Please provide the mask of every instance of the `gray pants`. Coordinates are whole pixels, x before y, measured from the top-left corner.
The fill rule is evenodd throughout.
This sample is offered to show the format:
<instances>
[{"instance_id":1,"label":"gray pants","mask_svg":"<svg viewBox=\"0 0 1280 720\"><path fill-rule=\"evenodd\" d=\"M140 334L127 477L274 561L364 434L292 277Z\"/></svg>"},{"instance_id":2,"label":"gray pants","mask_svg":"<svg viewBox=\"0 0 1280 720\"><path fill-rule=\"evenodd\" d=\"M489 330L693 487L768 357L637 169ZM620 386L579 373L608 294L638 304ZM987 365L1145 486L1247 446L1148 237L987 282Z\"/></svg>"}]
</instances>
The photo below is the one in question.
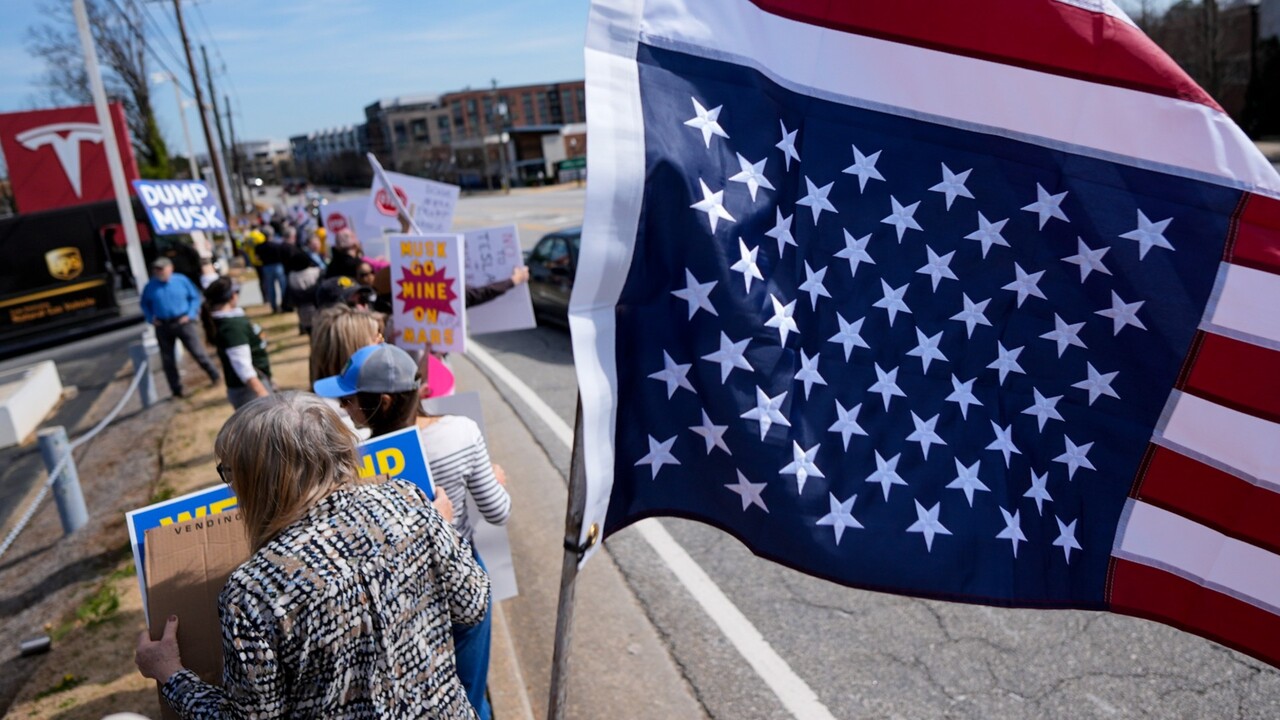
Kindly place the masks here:
<instances>
[{"instance_id":1,"label":"gray pants","mask_svg":"<svg viewBox=\"0 0 1280 720\"><path fill-rule=\"evenodd\" d=\"M198 329L198 323L190 321L183 324L176 319L158 321L156 328L156 333L164 372L173 395L182 396L181 378L175 355L175 345L179 340L200 366L209 376L214 384L221 382L221 373L208 355Z\"/></svg>"}]
</instances>

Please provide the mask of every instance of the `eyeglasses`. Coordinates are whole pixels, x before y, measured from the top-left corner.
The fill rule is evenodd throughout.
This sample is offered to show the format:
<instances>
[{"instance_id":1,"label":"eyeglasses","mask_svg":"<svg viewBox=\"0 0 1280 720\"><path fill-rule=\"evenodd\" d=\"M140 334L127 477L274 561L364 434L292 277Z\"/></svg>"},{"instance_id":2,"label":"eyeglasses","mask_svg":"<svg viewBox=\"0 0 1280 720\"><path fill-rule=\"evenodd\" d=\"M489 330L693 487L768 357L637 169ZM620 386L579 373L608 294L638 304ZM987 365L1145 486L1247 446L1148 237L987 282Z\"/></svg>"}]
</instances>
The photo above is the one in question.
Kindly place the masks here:
<instances>
[{"instance_id":1,"label":"eyeglasses","mask_svg":"<svg viewBox=\"0 0 1280 720\"><path fill-rule=\"evenodd\" d=\"M228 475L229 473L229 468L220 461L216 466L216 470L222 482L228 485L230 484Z\"/></svg>"},{"instance_id":2,"label":"eyeglasses","mask_svg":"<svg viewBox=\"0 0 1280 720\"><path fill-rule=\"evenodd\" d=\"M377 274L373 271L369 271L367 272L358 272L356 277L373 277Z\"/></svg>"},{"instance_id":3,"label":"eyeglasses","mask_svg":"<svg viewBox=\"0 0 1280 720\"><path fill-rule=\"evenodd\" d=\"M340 406L344 408L353 407L356 403L356 395L349 395L342 397L338 398L338 402Z\"/></svg>"}]
</instances>

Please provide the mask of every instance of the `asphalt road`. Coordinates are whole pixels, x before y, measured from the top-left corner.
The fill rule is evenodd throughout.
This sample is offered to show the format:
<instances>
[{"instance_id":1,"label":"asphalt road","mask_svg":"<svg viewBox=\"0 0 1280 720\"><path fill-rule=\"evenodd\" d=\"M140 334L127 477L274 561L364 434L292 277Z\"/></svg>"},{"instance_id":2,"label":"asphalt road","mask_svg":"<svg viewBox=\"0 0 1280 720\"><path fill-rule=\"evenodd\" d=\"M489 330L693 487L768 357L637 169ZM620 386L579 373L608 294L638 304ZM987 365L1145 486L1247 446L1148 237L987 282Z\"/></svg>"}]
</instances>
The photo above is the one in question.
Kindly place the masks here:
<instances>
[{"instance_id":1,"label":"asphalt road","mask_svg":"<svg viewBox=\"0 0 1280 720\"><path fill-rule=\"evenodd\" d=\"M848 589L760 560L727 535L693 522L665 518L661 522L836 718L1280 718L1280 672L1216 644L1159 624L1102 613L1011 610L935 602ZM710 717L742 720L792 717L635 529L627 529L606 544ZM570 338L564 329L539 329L474 338L572 425L576 394ZM457 215L460 227L518 222L526 248L545 231L580 222L584 193L566 190L506 196L463 198ZM565 453L545 431L533 430L562 466Z\"/></svg>"}]
</instances>

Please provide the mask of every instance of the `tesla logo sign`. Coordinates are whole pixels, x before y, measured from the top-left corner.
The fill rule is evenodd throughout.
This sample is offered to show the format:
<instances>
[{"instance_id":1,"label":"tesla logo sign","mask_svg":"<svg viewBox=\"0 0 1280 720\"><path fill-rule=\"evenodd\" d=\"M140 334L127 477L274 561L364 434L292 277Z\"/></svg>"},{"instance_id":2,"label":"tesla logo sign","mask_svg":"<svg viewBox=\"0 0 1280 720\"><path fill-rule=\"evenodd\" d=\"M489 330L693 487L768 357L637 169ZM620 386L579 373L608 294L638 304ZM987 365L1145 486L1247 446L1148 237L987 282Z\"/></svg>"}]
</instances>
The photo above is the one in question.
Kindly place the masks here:
<instances>
[{"instance_id":1,"label":"tesla logo sign","mask_svg":"<svg viewBox=\"0 0 1280 720\"><path fill-rule=\"evenodd\" d=\"M82 197L80 146L81 142L103 143L103 132L98 124L68 122L52 124L31 129L18 134L15 139L26 148L34 151L45 146L51 146L77 198Z\"/></svg>"},{"instance_id":2,"label":"tesla logo sign","mask_svg":"<svg viewBox=\"0 0 1280 720\"><path fill-rule=\"evenodd\" d=\"M105 134L92 105L0 114L0 147L9 170L15 201L20 214L108 200L114 197L105 148ZM139 178L123 110L119 103L111 103L110 110L126 182Z\"/></svg>"}]
</instances>

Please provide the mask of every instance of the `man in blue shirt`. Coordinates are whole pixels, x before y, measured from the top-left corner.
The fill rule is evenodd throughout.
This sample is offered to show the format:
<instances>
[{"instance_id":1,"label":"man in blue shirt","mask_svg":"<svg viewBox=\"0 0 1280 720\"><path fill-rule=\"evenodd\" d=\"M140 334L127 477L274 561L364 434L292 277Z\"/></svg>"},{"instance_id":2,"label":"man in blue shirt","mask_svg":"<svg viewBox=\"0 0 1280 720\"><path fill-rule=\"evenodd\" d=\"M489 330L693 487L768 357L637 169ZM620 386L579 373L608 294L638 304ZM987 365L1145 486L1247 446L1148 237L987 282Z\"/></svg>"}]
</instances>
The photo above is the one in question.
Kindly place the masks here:
<instances>
[{"instance_id":1,"label":"man in blue shirt","mask_svg":"<svg viewBox=\"0 0 1280 720\"><path fill-rule=\"evenodd\" d=\"M202 296L193 283L183 275L175 274L172 261L165 257L159 257L152 264L153 276L144 288L141 298L141 308L147 321L155 326L163 368L173 396L183 397L180 373L176 363L175 350L176 342L181 341L196 361L209 376L215 387L221 380L220 373L207 354L198 330Z\"/></svg>"}]
</instances>

